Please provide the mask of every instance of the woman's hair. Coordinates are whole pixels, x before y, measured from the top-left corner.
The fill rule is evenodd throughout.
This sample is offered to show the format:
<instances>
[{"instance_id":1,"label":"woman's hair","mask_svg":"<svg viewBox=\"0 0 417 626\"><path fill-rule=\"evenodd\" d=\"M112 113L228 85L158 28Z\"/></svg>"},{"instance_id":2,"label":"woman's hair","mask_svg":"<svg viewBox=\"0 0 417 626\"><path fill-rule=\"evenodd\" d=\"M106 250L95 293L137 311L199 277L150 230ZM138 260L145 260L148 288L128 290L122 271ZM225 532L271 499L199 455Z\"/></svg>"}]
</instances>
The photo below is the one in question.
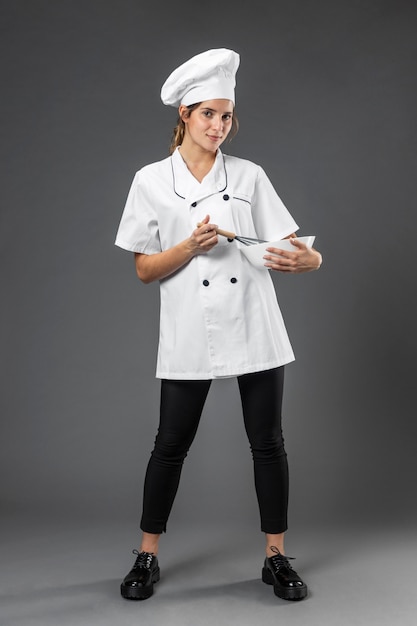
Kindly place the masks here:
<instances>
[{"instance_id":1,"label":"woman's hair","mask_svg":"<svg viewBox=\"0 0 417 626\"><path fill-rule=\"evenodd\" d=\"M174 152L176 148L182 144L185 132L185 124L181 117L178 117L177 124L173 131L169 153L170 155ZM239 129L239 123L235 113L233 113L232 122L232 126L229 134L227 140L230 142L237 133ZM200 106L201 102L199 103L195 103L187 106L187 110L184 116L189 117L194 109Z\"/></svg>"}]
</instances>

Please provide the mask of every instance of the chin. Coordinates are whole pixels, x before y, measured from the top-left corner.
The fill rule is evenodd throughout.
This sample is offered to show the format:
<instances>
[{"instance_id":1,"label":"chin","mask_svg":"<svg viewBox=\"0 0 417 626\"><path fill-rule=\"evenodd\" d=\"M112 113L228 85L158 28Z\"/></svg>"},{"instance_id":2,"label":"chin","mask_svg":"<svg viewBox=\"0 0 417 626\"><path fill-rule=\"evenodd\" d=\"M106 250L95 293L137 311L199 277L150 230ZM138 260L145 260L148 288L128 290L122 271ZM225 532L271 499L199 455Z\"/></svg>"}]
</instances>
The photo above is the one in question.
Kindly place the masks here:
<instances>
[{"instance_id":1,"label":"chin","mask_svg":"<svg viewBox=\"0 0 417 626\"><path fill-rule=\"evenodd\" d=\"M210 141L209 142L206 147L209 151L216 152L219 147L221 146L222 142L216 142L214 143Z\"/></svg>"}]
</instances>

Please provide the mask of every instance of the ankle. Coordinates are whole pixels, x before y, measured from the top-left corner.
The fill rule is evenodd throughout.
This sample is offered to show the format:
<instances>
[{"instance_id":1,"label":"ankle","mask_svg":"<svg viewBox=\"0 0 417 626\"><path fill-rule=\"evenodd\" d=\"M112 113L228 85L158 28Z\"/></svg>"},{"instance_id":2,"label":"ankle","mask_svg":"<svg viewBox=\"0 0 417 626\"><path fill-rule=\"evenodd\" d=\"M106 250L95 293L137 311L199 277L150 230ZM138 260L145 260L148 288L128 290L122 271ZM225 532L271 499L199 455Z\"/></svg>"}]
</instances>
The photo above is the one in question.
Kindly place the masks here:
<instances>
[{"instance_id":1,"label":"ankle","mask_svg":"<svg viewBox=\"0 0 417 626\"><path fill-rule=\"evenodd\" d=\"M142 536L142 539L140 547L140 552L146 552L152 554L156 556L158 553L158 548L160 536L159 534L156 534L144 532Z\"/></svg>"},{"instance_id":2,"label":"ankle","mask_svg":"<svg viewBox=\"0 0 417 626\"><path fill-rule=\"evenodd\" d=\"M285 556L285 553L283 545L281 546L270 545L266 547L266 556L269 558L278 554Z\"/></svg>"},{"instance_id":3,"label":"ankle","mask_svg":"<svg viewBox=\"0 0 417 626\"><path fill-rule=\"evenodd\" d=\"M266 533L266 556L271 557L277 554L277 550L283 555L285 554L284 545L285 533L281 533L273 534Z\"/></svg>"},{"instance_id":4,"label":"ankle","mask_svg":"<svg viewBox=\"0 0 417 626\"><path fill-rule=\"evenodd\" d=\"M145 552L152 555L157 556L158 552L158 548L157 546L153 546L145 545L142 544L139 550L139 553Z\"/></svg>"}]
</instances>

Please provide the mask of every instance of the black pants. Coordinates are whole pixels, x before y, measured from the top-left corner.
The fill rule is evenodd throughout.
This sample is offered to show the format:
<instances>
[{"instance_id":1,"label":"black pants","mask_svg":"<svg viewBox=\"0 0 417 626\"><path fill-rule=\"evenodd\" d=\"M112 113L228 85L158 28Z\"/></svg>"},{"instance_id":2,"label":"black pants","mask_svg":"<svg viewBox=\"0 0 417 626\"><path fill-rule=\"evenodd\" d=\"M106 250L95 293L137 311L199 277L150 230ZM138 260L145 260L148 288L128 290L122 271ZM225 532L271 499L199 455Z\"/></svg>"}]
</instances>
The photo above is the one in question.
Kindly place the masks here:
<instances>
[{"instance_id":1,"label":"black pants","mask_svg":"<svg viewBox=\"0 0 417 626\"><path fill-rule=\"evenodd\" d=\"M281 427L281 414L284 368L280 368L239 376L238 381L242 403L244 422L251 449L254 464L255 486L259 505L262 531L268 533L281 533L287 529L288 481L288 467ZM211 380L162 380L161 391L160 424L145 477L143 511L140 528L146 532L159 534L165 531L167 522L178 488L183 462L194 439L211 382Z\"/></svg>"}]
</instances>

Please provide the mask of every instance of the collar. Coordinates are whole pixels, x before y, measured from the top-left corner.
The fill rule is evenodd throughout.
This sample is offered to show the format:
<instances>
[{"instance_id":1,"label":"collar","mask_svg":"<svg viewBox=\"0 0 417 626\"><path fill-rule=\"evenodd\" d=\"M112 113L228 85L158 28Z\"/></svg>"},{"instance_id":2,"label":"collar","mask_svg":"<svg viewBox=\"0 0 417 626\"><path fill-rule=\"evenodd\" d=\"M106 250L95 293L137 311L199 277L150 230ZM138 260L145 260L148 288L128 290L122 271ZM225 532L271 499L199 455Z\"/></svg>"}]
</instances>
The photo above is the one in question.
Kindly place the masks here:
<instances>
[{"instance_id":1,"label":"collar","mask_svg":"<svg viewBox=\"0 0 417 626\"><path fill-rule=\"evenodd\" d=\"M171 162L174 192L181 198L186 199L192 196L192 200L196 201L210 195L224 191L227 186L227 175L224 156L219 148L212 168L200 184L196 180L188 169L177 148L171 156Z\"/></svg>"}]
</instances>

